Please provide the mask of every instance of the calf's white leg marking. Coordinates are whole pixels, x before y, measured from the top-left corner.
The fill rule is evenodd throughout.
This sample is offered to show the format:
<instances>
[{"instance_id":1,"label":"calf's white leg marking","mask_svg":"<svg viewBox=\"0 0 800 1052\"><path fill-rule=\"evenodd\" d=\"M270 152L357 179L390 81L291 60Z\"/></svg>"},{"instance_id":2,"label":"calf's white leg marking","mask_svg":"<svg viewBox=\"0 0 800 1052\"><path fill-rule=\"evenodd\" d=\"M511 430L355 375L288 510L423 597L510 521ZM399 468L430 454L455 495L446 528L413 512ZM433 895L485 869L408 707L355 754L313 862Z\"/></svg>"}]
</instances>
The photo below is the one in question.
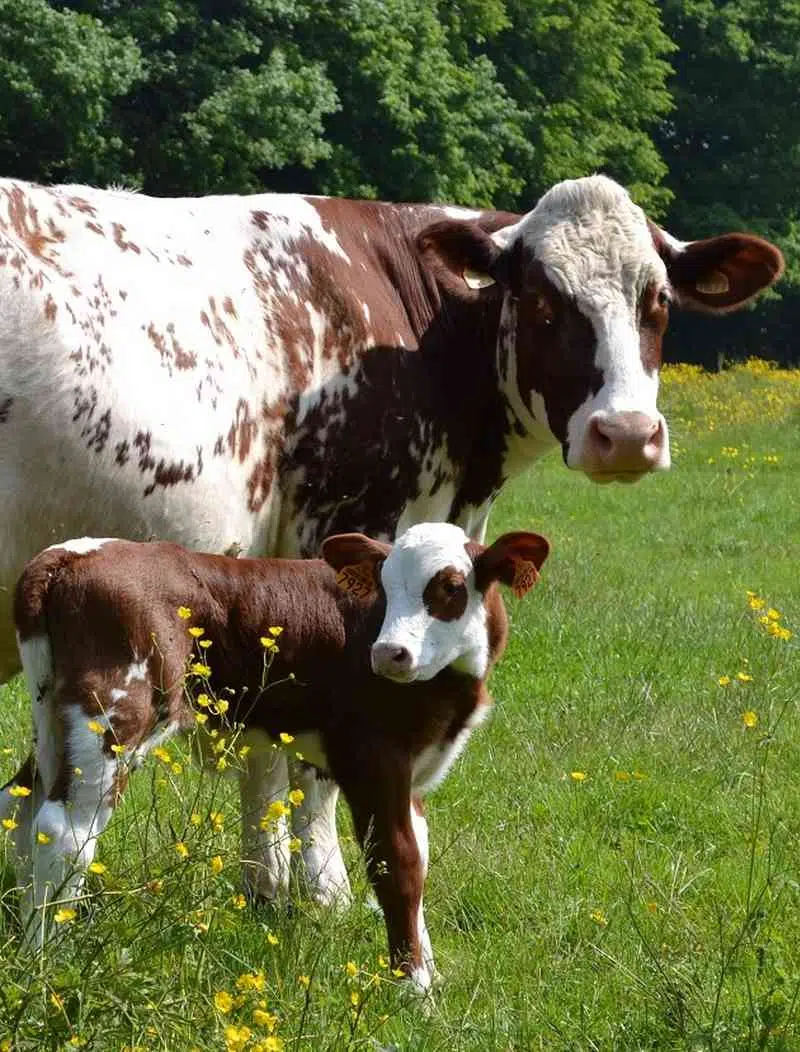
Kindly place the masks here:
<instances>
[{"instance_id":1,"label":"calf's white leg marking","mask_svg":"<svg viewBox=\"0 0 800 1052\"><path fill-rule=\"evenodd\" d=\"M352 896L349 880L338 840L336 824L336 807L339 791L335 783L321 776L317 769L298 764L293 767L293 777L305 795L303 801L293 814L294 833L301 841L301 857L311 897L321 905L347 906ZM319 764L324 769L327 762L316 734L299 737L294 746L307 761Z\"/></svg>"},{"instance_id":2,"label":"calf's white leg marking","mask_svg":"<svg viewBox=\"0 0 800 1052\"><path fill-rule=\"evenodd\" d=\"M251 747L244 768L239 774L239 782L241 803L241 851L243 883L247 893L254 898L273 900L288 891L289 865L288 826L285 818L281 817L262 830L261 821L271 803L285 798L289 787L286 757L280 749L275 749L271 740L264 734L252 732L245 735L242 741Z\"/></svg>"},{"instance_id":3,"label":"calf's white leg marking","mask_svg":"<svg viewBox=\"0 0 800 1052\"><path fill-rule=\"evenodd\" d=\"M436 976L436 972L431 941L424 916L423 901L423 894L421 890L417 921L418 936L422 953L422 965L414 969L410 977L412 982L423 992L428 992ZM428 825L425 816L418 813L412 799L410 810L411 821L420 856L423 880L423 886L428 873L429 849Z\"/></svg>"},{"instance_id":4,"label":"calf's white leg marking","mask_svg":"<svg viewBox=\"0 0 800 1052\"><path fill-rule=\"evenodd\" d=\"M32 914L57 898L71 899L80 895L86 870L94 856L97 839L111 817L118 762L103 752L103 736L89 729L86 715L79 706L69 706L62 714L65 747L70 769L68 794L64 800L46 800L39 809L34 820L33 837L34 876L32 894L23 906L29 926L28 938L39 931L44 935L46 917L34 918ZM39 834L43 834L44 843L37 842ZM107 717L97 721L107 724Z\"/></svg>"}]
</instances>

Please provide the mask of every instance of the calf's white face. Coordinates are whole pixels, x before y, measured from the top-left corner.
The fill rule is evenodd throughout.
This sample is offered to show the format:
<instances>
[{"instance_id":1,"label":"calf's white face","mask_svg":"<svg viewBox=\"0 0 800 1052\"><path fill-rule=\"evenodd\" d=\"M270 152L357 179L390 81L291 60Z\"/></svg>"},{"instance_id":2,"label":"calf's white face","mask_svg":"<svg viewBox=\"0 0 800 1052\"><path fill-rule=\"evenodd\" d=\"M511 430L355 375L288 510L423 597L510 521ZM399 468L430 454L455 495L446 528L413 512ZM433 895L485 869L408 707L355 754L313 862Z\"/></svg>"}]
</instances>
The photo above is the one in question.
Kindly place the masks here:
<instances>
[{"instance_id":1,"label":"calf's white face","mask_svg":"<svg viewBox=\"0 0 800 1052\"><path fill-rule=\"evenodd\" d=\"M520 597L533 585L550 548L546 539L536 534L521 532L506 534L488 547L472 542L462 528L446 523L422 523L409 528L392 547L359 534L338 535L325 541L322 555L337 571L337 582L346 590L365 597L382 586L387 603L383 624L370 652L373 672L400 683L430 680L447 667L481 679L487 674L490 656L489 614L485 601L486 591L495 580L508 584Z\"/></svg>"}]
</instances>

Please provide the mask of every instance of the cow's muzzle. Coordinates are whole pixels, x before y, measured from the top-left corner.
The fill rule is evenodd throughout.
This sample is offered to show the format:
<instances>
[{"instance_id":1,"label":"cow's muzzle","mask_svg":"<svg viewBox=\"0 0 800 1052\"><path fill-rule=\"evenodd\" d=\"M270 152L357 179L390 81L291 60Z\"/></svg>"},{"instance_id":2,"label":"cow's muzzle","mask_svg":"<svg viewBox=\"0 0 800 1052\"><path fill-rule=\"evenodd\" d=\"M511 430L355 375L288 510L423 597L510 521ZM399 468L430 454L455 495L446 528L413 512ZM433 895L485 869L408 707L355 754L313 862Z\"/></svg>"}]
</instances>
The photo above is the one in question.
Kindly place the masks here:
<instances>
[{"instance_id":1,"label":"cow's muzzle","mask_svg":"<svg viewBox=\"0 0 800 1052\"><path fill-rule=\"evenodd\" d=\"M415 677L414 661L411 653L406 647L390 643L376 643L371 648L371 661L372 669L375 674L394 681L405 683L412 681Z\"/></svg>"},{"instance_id":2,"label":"cow's muzzle","mask_svg":"<svg viewBox=\"0 0 800 1052\"><path fill-rule=\"evenodd\" d=\"M651 471L670 467L669 448L665 421L660 415L653 417L639 411L619 411L615 412L596 412L589 419L580 456L575 466L597 482L623 481L632 483Z\"/></svg>"}]
</instances>

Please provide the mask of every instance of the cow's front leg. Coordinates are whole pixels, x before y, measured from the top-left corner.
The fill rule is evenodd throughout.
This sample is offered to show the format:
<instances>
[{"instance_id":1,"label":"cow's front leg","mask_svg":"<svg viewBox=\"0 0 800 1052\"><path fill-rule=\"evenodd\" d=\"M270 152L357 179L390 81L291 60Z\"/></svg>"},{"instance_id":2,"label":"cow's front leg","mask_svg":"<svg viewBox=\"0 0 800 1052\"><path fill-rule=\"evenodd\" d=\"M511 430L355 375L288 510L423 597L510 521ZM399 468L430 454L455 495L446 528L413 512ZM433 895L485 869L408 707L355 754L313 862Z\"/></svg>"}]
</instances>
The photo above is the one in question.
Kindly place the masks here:
<instances>
[{"instance_id":1,"label":"cow's front leg","mask_svg":"<svg viewBox=\"0 0 800 1052\"><path fill-rule=\"evenodd\" d=\"M336 822L336 811L338 788L335 782L323 776L317 768L304 763L293 763L292 768L292 784L303 791L303 799L292 815L294 835L301 841L300 857L309 891L313 899L323 905L347 905L351 899L351 889L338 838Z\"/></svg>"},{"instance_id":2,"label":"cow's front leg","mask_svg":"<svg viewBox=\"0 0 800 1052\"><path fill-rule=\"evenodd\" d=\"M368 874L384 914L392 967L403 971L421 993L429 992L434 974L432 953L424 922L422 898L427 858L427 824L410 797L410 771L388 763L379 770L373 760L354 765L354 778L342 781L344 791L351 808L356 831L365 853Z\"/></svg>"}]
</instances>

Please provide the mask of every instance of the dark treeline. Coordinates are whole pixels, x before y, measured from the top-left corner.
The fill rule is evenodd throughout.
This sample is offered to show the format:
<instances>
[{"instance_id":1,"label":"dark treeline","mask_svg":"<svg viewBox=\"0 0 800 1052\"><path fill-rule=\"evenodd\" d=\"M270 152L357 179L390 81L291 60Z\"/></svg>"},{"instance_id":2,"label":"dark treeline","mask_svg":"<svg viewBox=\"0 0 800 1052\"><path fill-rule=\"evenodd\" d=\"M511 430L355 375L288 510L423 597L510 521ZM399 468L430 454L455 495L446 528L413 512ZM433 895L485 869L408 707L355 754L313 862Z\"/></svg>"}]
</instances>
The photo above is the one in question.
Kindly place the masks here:
<instances>
[{"instance_id":1,"label":"dark treeline","mask_svg":"<svg viewBox=\"0 0 800 1052\"><path fill-rule=\"evenodd\" d=\"M735 228L755 230L775 239L786 252L789 272L777 291L752 310L708 331L701 318L682 322L671 341L672 357L715 364L721 352L731 359L759 353L785 362L799 360L792 325L800 298L800 0L434 0L34 0L0 0L0 172L29 179L133 185L153 194L193 194L271 189L411 200L441 200L526 210L553 181L601 170L622 181L651 215L685 240Z\"/></svg>"}]
</instances>

